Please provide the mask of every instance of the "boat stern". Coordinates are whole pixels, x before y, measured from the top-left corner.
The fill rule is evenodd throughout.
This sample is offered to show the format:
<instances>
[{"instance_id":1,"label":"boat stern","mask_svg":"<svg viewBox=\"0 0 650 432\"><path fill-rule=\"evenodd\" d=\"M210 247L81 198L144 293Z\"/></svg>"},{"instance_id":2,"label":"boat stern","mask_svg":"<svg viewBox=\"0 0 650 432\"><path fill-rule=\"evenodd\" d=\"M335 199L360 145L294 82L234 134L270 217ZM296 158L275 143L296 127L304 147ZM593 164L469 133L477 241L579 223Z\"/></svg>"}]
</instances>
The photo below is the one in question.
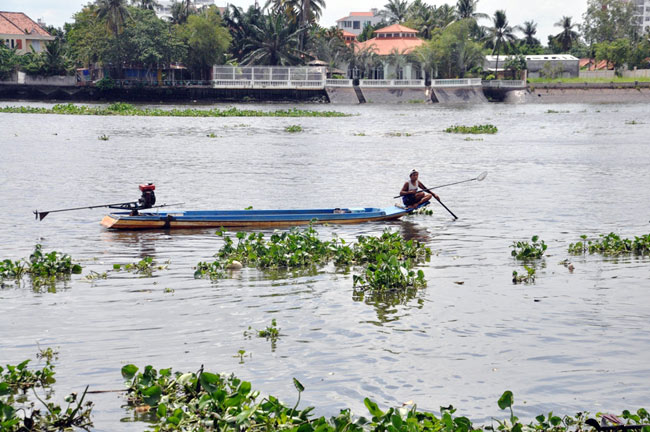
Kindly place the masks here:
<instances>
[{"instance_id":1,"label":"boat stern","mask_svg":"<svg viewBox=\"0 0 650 432\"><path fill-rule=\"evenodd\" d=\"M117 218L112 215L107 215L101 220L100 224L104 227L108 229L112 228L119 220L119 218Z\"/></svg>"}]
</instances>

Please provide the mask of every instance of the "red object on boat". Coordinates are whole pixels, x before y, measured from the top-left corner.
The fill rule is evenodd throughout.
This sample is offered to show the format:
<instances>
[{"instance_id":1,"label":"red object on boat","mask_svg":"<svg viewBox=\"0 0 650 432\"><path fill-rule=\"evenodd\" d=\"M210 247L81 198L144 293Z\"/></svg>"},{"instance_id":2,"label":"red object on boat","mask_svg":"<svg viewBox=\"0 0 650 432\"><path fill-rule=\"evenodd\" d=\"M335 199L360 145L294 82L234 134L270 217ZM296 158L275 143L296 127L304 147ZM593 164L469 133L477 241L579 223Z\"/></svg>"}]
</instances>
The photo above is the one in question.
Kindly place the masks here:
<instances>
[{"instance_id":1,"label":"red object on boat","mask_svg":"<svg viewBox=\"0 0 650 432\"><path fill-rule=\"evenodd\" d=\"M151 191L155 190L155 186L153 183L150 183L146 184L141 184L139 185L139 189L143 192L147 191Z\"/></svg>"}]
</instances>

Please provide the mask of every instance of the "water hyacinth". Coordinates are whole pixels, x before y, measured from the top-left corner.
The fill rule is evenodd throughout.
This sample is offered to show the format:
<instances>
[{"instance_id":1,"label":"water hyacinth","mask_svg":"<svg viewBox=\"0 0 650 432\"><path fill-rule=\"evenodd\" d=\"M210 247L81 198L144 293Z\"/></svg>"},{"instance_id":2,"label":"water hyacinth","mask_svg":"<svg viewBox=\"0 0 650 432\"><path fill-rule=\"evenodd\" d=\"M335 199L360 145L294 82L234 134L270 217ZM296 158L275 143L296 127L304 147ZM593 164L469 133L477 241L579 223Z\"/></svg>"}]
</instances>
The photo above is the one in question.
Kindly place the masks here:
<instances>
[{"instance_id":1,"label":"water hyacinth","mask_svg":"<svg viewBox=\"0 0 650 432\"><path fill-rule=\"evenodd\" d=\"M23 276L28 274L33 281L48 280L52 281L58 278L81 273L82 267L78 264L72 262L72 258L69 255L54 251L50 252L43 252L41 244L37 244L29 259L25 259L14 261L7 259L0 261L0 279L13 279L19 282Z\"/></svg>"},{"instance_id":2,"label":"water hyacinth","mask_svg":"<svg viewBox=\"0 0 650 432\"><path fill-rule=\"evenodd\" d=\"M618 235L614 233L610 233L606 235L601 234L598 239L591 240L585 235L581 236L582 241L569 244L568 252L574 254L583 254L588 253L592 254L613 255L627 254L642 255L650 255L650 234L643 235L632 239L622 238Z\"/></svg>"},{"instance_id":3,"label":"water hyacinth","mask_svg":"<svg viewBox=\"0 0 650 432\"><path fill-rule=\"evenodd\" d=\"M197 264L195 278L206 277L217 279L225 277L225 270L234 260L246 266L262 269L290 269L316 267L332 262L338 267L351 266L365 266L361 276L355 276L355 285L379 288L386 282L390 289L400 287L425 286L423 271L414 272L412 269L415 264L431 258L431 250L420 242L411 240L406 241L396 232L385 231L380 237L359 236L356 243L348 244L343 239L321 240L312 225L304 229L294 228L288 231L273 233L267 241L262 233L250 233L240 232L236 234L237 243L223 231L217 233L223 237L224 244L214 256L218 259L212 263L202 262Z\"/></svg>"},{"instance_id":4,"label":"water hyacinth","mask_svg":"<svg viewBox=\"0 0 650 432\"><path fill-rule=\"evenodd\" d=\"M443 131L447 133L468 134L495 134L498 132L498 128L491 124L486 124L484 125L477 125L471 126L457 125L449 127Z\"/></svg>"},{"instance_id":5,"label":"water hyacinth","mask_svg":"<svg viewBox=\"0 0 650 432\"><path fill-rule=\"evenodd\" d=\"M157 108L140 108L127 103L118 102L105 107L92 107L83 105L65 104L56 104L52 108L21 106L7 106L0 108L0 113L43 114L77 115L120 116L188 117L346 117L351 115L335 111L323 111L305 110L294 108L270 111L239 109L234 107L226 109L174 109L168 110Z\"/></svg>"}]
</instances>

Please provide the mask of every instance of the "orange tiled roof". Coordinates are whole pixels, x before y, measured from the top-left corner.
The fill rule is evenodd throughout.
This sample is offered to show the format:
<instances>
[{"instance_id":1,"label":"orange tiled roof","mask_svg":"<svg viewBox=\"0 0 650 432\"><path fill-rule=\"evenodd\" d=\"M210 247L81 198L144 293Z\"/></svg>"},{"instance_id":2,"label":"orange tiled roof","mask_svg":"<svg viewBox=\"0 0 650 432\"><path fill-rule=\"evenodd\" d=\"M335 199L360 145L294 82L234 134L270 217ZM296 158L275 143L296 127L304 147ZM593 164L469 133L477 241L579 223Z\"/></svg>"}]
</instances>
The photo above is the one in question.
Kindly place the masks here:
<instances>
[{"instance_id":1,"label":"orange tiled roof","mask_svg":"<svg viewBox=\"0 0 650 432\"><path fill-rule=\"evenodd\" d=\"M376 34L385 33L412 33L417 35L418 31L401 25L399 24L395 24L388 26L375 31L374 33Z\"/></svg>"},{"instance_id":2,"label":"orange tiled roof","mask_svg":"<svg viewBox=\"0 0 650 432\"><path fill-rule=\"evenodd\" d=\"M0 34L23 35L37 35L47 37L51 37L51 35L26 15L21 12L4 12L0 11Z\"/></svg>"},{"instance_id":3,"label":"orange tiled roof","mask_svg":"<svg viewBox=\"0 0 650 432\"><path fill-rule=\"evenodd\" d=\"M579 67L582 68L588 65L588 70L609 70L614 69L614 65L606 60L601 60L597 62L593 59L589 58L581 58L579 61Z\"/></svg>"},{"instance_id":4,"label":"orange tiled roof","mask_svg":"<svg viewBox=\"0 0 650 432\"><path fill-rule=\"evenodd\" d=\"M356 35L353 33L349 32L345 30L342 30L342 36L347 37L355 37L356 39Z\"/></svg>"},{"instance_id":5,"label":"orange tiled roof","mask_svg":"<svg viewBox=\"0 0 650 432\"><path fill-rule=\"evenodd\" d=\"M350 12L349 16L370 16L370 17L374 16L373 12Z\"/></svg>"},{"instance_id":6,"label":"orange tiled roof","mask_svg":"<svg viewBox=\"0 0 650 432\"><path fill-rule=\"evenodd\" d=\"M425 43L422 39L414 38L373 38L363 42L358 42L357 45L360 49L370 48L378 55L382 56L389 55L395 49L397 49L399 53L408 53Z\"/></svg>"}]
</instances>

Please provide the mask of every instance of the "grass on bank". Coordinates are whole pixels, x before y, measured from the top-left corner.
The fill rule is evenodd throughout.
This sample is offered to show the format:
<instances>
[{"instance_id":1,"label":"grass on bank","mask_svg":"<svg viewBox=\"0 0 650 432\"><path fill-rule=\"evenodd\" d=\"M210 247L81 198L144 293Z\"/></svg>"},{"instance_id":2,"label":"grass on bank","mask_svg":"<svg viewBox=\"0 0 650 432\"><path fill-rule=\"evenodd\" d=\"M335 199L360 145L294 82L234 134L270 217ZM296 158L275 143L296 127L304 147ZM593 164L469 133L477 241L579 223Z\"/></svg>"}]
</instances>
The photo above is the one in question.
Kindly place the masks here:
<instances>
[{"instance_id":1,"label":"grass on bank","mask_svg":"<svg viewBox=\"0 0 650 432\"><path fill-rule=\"evenodd\" d=\"M109 116L141 116L164 117L347 117L351 115L335 111L323 111L305 110L293 108L268 111L241 109L236 108L220 109L216 108L210 109L178 109L140 108L127 103L117 102L105 107L92 107L83 105L67 104L57 104L50 108L23 106L6 106L0 109L0 113L41 114L86 115Z\"/></svg>"},{"instance_id":2,"label":"grass on bank","mask_svg":"<svg viewBox=\"0 0 650 432\"><path fill-rule=\"evenodd\" d=\"M548 78L528 78L528 84L561 83L573 84L592 83L619 83L650 82L650 77L639 77L635 78L625 77L615 77L611 78L557 78L550 79Z\"/></svg>"}]
</instances>

